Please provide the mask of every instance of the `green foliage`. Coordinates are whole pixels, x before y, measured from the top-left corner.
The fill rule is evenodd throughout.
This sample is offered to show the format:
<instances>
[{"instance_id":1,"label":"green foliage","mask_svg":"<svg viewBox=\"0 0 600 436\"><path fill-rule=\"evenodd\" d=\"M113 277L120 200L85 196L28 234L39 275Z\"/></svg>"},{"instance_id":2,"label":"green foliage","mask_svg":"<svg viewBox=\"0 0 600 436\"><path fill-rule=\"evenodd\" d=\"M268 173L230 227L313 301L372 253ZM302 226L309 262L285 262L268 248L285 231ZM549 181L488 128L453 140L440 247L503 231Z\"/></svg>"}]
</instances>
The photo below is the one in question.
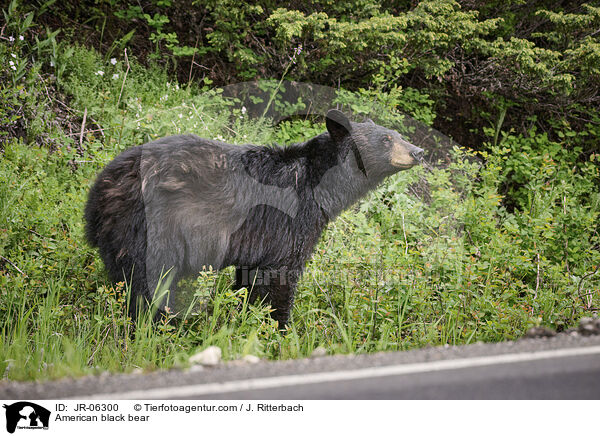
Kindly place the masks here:
<instances>
[{"instance_id":1,"label":"green foliage","mask_svg":"<svg viewBox=\"0 0 600 436\"><path fill-rule=\"evenodd\" d=\"M581 146L569 151L563 144L550 141L546 133L538 133L533 128L528 136L504 135L500 146L492 149L497 159L501 159L504 172L498 179L504 184L518 214L504 225L506 230L518 237L523 249L529 249L531 255L542 253L553 264L561 264L566 268L573 264L585 264L587 258L586 251L600 243L599 235L593 230L599 219L597 206L599 198L594 186L599 176L598 167L592 161L578 162ZM559 132L567 140L575 136L575 131Z\"/></svg>"},{"instance_id":2,"label":"green foliage","mask_svg":"<svg viewBox=\"0 0 600 436\"><path fill-rule=\"evenodd\" d=\"M377 72L393 83L403 76L416 68L422 69L427 78L441 76L450 68L451 62L443 57L445 51L460 41L489 33L494 27L498 20L476 21L476 12L462 12L458 4L452 0L420 2L416 8L400 15L393 15L373 8L373 15L357 21L348 17L329 16L326 12L314 12L308 15L301 11L279 8L273 11L266 22L275 30L276 44L284 50L303 41L303 45L310 47L301 65L311 73L330 75L333 71L343 77L348 74L373 74Z\"/></svg>"},{"instance_id":3,"label":"green foliage","mask_svg":"<svg viewBox=\"0 0 600 436\"><path fill-rule=\"evenodd\" d=\"M305 141L321 133L326 129L323 123L315 124L310 120L306 119L305 120L285 121L281 122L277 127L274 137L275 142L282 144L287 144Z\"/></svg>"},{"instance_id":4,"label":"green foliage","mask_svg":"<svg viewBox=\"0 0 600 436\"><path fill-rule=\"evenodd\" d=\"M240 77L247 80L253 78L257 74L259 64L265 61L265 56L255 52L247 46L247 42L251 35L253 29L248 27L248 23L256 20L256 17L265 11L261 5L250 2L240 2L232 0L210 0L202 3L211 19L213 26L206 35L207 46L206 51L225 56L228 62L234 64L240 73Z\"/></svg>"},{"instance_id":5,"label":"green foliage","mask_svg":"<svg viewBox=\"0 0 600 436\"><path fill-rule=\"evenodd\" d=\"M114 37L108 56L112 55L114 50L118 48L123 48L129 43L140 28L140 24L144 26L148 33L147 39L153 44L153 50L148 57L153 60L161 60L166 52L173 65L177 66L177 58L191 56L198 52L197 47L180 44L178 33L167 30L171 21L168 14L173 7L173 0L151 0L147 2L132 4L125 0L105 0L97 2L92 8L93 14L92 19L101 30L101 34L103 38L108 26L112 32L114 26L115 34L120 36ZM122 23L128 23L132 28L127 28L125 33L123 32ZM114 18L118 20L119 24L113 23Z\"/></svg>"},{"instance_id":6,"label":"green foliage","mask_svg":"<svg viewBox=\"0 0 600 436\"><path fill-rule=\"evenodd\" d=\"M12 0L7 9L2 11L6 25L6 32L10 35L8 39L11 44L10 48L3 47L9 51L12 59L9 59L9 75L15 88L19 82L20 83L36 59L47 59L49 66L54 68L56 61L57 42L56 37L59 33L60 29L53 31L46 28L43 37L41 32L33 32L34 25L33 21L35 14L33 11L23 15L19 9L19 4L16 0Z\"/></svg>"},{"instance_id":7,"label":"green foliage","mask_svg":"<svg viewBox=\"0 0 600 436\"><path fill-rule=\"evenodd\" d=\"M302 6L274 0L262 0L258 2L208 1L177 2L153 0L134 2L123 0L103 0L83 9L78 2L48 3L37 11L42 21L53 21L45 17L67 14L91 25L100 35L100 47L107 60L125 48L142 58L173 67L187 82L196 77L217 85L257 79L289 79L340 87L354 91L361 89L377 90L398 100L397 109L414 113L417 105L424 105L430 113L418 114L426 123L433 122L461 143L476 146L484 139L483 128L490 122L480 115L502 113L509 103L510 111L504 112L504 121L526 135L529 116L536 115L538 128L547 130L551 119L566 119L577 130L590 121L589 112L597 113L600 87L599 6L596 1L571 3L568 9L549 1L538 2L477 0L466 3L453 0L390 3L380 0L360 0L340 3L316 0ZM32 23L33 10L24 8L19 23ZM412 93L408 106L394 96ZM583 147L585 154L595 150L594 141Z\"/></svg>"},{"instance_id":8,"label":"green foliage","mask_svg":"<svg viewBox=\"0 0 600 436\"><path fill-rule=\"evenodd\" d=\"M432 106L434 102L427 94L413 88L404 89L397 87L388 91L384 91L379 89L366 89L360 88L355 92L342 89L338 91L337 96L335 101L351 110L354 114L375 116L379 119L384 120L394 125L401 124L401 120L407 115L426 125L432 125L435 118L435 113Z\"/></svg>"}]
</instances>

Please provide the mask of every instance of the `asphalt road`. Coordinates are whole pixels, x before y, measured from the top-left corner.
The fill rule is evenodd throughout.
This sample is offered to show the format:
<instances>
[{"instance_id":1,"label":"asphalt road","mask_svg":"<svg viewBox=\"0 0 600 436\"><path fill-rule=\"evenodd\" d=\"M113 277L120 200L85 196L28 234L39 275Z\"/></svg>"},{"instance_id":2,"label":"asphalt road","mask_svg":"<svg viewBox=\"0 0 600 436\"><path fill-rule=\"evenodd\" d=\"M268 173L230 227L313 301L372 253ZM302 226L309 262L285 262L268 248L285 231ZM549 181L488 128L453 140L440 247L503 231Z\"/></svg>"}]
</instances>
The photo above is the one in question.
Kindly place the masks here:
<instances>
[{"instance_id":1,"label":"asphalt road","mask_svg":"<svg viewBox=\"0 0 600 436\"><path fill-rule=\"evenodd\" d=\"M600 399L600 336L586 337L562 334L552 338L531 339L495 344L478 344L456 347L433 347L411 351L352 356L334 356L278 362L262 362L255 364L230 363L208 368L199 367L186 370L176 370L130 375L108 375L45 383L24 383L0 382L0 398L5 399L213 399L269 399L273 400L326 399Z\"/></svg>"}]
</instances>

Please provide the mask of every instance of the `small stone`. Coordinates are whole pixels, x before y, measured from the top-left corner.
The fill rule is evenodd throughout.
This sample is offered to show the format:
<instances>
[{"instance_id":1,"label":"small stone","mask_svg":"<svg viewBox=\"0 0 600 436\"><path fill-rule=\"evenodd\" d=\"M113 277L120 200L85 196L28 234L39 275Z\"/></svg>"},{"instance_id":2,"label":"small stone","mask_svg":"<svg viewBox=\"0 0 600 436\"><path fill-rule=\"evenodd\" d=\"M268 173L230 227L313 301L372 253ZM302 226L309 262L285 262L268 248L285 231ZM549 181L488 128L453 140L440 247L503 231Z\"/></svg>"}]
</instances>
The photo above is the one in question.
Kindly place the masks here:
<instances>
[{"instance_id":1,"label":"small stone","mask_svg":"<svg viewBox=\"0 0 600 436\"><path fill-rule=\"evenodd\" d=\"M528 330L525 336L529 338L543 338L552 337L556 335L556 331L553 330L549 328L541 326L536 326L538 327L533 327Z\"/></svg>"},{"instance_id":2,"label":"small stone","mask_svg":"<svg viewBox=\"0 0 600 436\"><path fill-rule=\"evenodd\" d=\"M323 357L327 355L327 351L325 347L319 346L316 348L315 348L311 354L311 356L312 358Z\"/></svg>"},{"instance_id":3,"label":"small stone","mask_svg":"<svg viewBox=\"0 0 600 436\"><path fill-rule=\"evenodd\" d=\"M248 355L243 356L243 358L241 359L244 363L253 364L260 362L260 358L254 355L252 355L248 354Z\"/></svg>"},{"instance_id":4,"label":"small stone","mask_svg":"<svg viewBox=\"0 0 600 436\"><path fill-rule=\"evenodd\" d=\"M220 348L216 346L211 346L200 352L195 354L189 358L189 362L193 364L198 364L208 366L214 366L220 363L222 353Z\"/></svg>"},{"instance_id":5,"label":"small stone","mask_svg":"<svg viewBox=\"0 0 600 436\"><path fill-rule=\"evenodd\" d=\"M581 335L587 336L596 335L600 334L600 318L583 317L580 321L578 330Z\"/></svg>"}]
</instances>

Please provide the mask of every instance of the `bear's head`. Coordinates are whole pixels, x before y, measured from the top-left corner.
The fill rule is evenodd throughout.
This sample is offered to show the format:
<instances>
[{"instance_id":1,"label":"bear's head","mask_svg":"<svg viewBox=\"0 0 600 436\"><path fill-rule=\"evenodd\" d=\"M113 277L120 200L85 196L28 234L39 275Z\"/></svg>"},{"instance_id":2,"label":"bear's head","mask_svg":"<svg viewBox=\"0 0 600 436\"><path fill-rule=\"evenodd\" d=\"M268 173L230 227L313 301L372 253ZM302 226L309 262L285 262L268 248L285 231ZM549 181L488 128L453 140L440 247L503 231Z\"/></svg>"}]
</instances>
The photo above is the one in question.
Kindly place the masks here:
<instances>
[{"instance_id":1,"label":"bear's head","mask_svg":"<svg viewBox=\"0 0 600 436\"><path fill-rule=\"evenodd\" d=\"M371 119L363 123L350 122L345 114L337 110L330 110L326 116L326 127L333 141L343 147L348 147L353 153L358 167L369 180L378 181L399 171L408 169L420 163L423 158L424 150L408 142L397 132L376 124Z\"/></svg>"}]
</instances>

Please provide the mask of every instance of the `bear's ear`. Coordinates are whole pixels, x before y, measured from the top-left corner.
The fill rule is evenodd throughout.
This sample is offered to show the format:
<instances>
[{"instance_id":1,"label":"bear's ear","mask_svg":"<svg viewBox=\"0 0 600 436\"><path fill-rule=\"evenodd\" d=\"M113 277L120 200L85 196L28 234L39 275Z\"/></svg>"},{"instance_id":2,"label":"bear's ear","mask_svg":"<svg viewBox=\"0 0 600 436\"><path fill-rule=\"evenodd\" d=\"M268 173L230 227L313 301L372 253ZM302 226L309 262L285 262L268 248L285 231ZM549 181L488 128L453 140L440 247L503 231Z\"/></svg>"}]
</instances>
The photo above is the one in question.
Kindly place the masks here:
<instances>
[{"instance_id":1,"label":"bear's ear","mask_svg":"<svg viewBox=\"0 0 600 436\"><path fill-rule=\"evenodd\" d=\"M328 131L330 135L334 141L339 142L347 136L352 130L350 123L347 117L341 111L333 109L329 111L326 116L326 126Z\"/></svg>"}]
</instances>

